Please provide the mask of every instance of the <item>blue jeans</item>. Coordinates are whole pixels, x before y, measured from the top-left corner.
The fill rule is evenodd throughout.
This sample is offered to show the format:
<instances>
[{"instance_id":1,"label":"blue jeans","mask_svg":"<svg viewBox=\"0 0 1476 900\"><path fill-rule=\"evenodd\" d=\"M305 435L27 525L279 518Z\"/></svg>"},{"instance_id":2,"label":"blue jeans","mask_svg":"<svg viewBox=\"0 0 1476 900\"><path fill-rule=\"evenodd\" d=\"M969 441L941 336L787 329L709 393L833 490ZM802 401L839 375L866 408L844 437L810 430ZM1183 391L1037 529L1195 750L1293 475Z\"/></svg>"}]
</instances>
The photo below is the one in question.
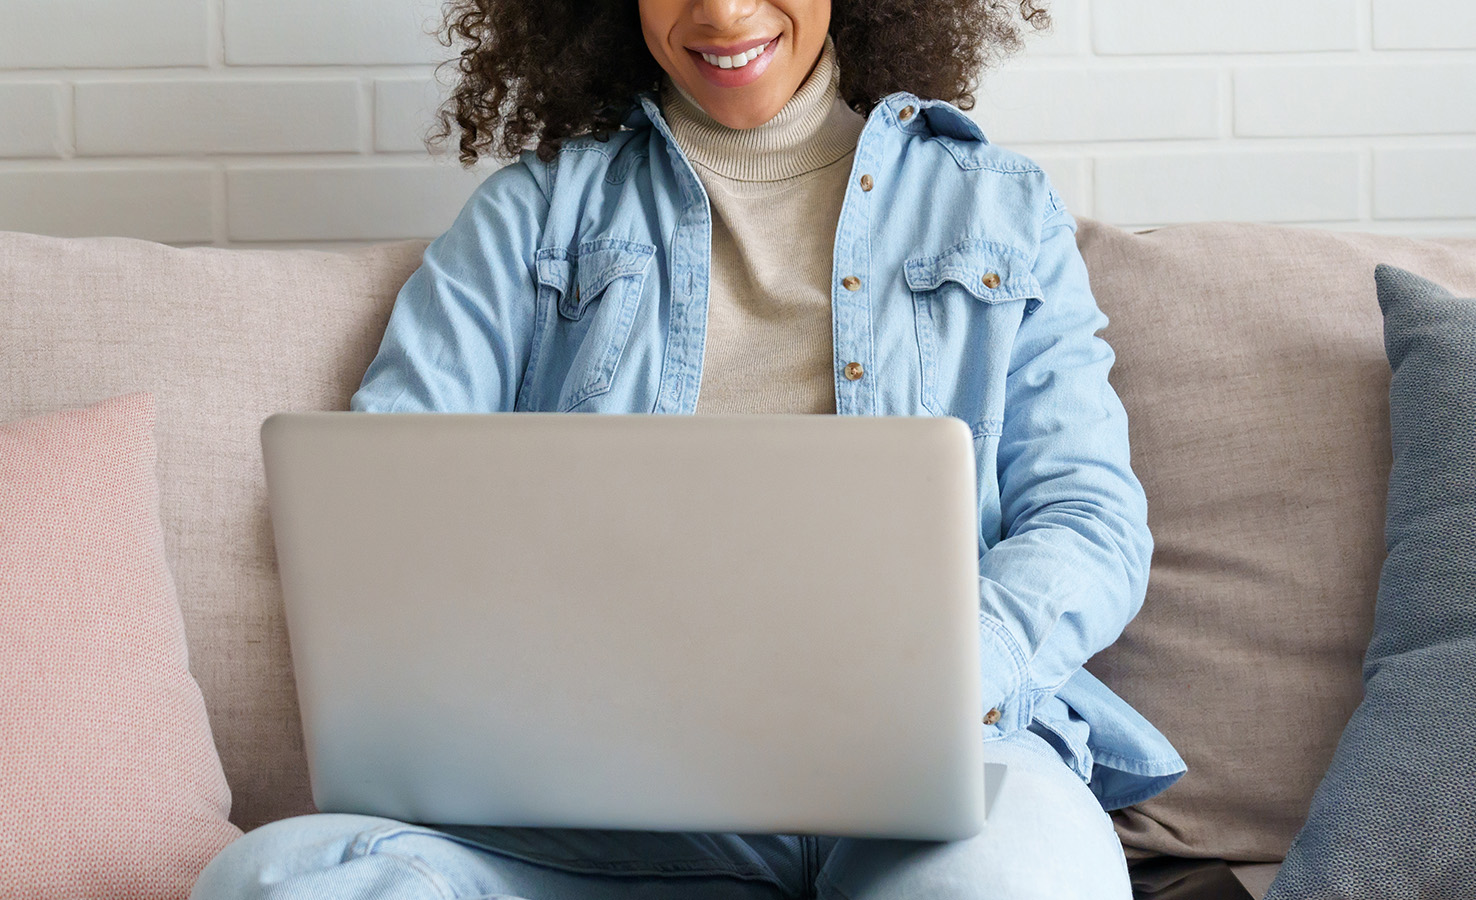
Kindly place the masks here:
<instances>
[{"instance_id":1,"label":"blue jeans","mask_svg":"<svg viewBox=\"0 0 1476 900\"><path fill-rule=\"evenodd\" d=\"M982 834L960 842L929 842L778 835L701 834L520 828L434 828L367 816L324 813L287 819L258 827L224 849L201 873L190 900L344 900L441 900L446 897L485 900L776 900L807 897L828 900L949 900L956 897L1001 900L1131 900L1125 857L1110 821L1093 795L1045 740L1026 730L986 745L986 759L1010 767Z\"/></svg>"}]
</instances>

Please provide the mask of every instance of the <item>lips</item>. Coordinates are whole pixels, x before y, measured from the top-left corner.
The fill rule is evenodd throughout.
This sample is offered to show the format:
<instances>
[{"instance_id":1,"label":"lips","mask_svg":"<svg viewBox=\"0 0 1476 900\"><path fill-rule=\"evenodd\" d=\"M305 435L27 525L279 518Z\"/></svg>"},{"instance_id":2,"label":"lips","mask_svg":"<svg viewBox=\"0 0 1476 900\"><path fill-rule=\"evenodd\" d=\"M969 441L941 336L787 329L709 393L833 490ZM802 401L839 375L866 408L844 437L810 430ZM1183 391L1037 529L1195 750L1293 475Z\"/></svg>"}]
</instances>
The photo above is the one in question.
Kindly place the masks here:
<instances>
[{"instance_id":1,"label":"lips","mask_svg":"<svg viewBox=\"0 0 1476 900\"><path fill-rule=\"evenodd\" d=\"M753 83L761 77L774 57L781 40L777 37L769 40L766 47L759 55L742 67L725 69L711 64L694 48L686 48L698 72L708 83L720 88L739 88ZM750 46L759 46L765 42L761 41Z\"/></svg>"},{"instance_id":2,"label":"lips","mask_svg":"<svg viewBox=\"0 0 1476 900\"><path fill-rule=\"evenodd\" d=\"M771 40L776 39L777 35L765 37L760 37L727 46L711 45L691 45L688 49L717 56L735 56L762 45Z\"/></svg>"}]
</instances>

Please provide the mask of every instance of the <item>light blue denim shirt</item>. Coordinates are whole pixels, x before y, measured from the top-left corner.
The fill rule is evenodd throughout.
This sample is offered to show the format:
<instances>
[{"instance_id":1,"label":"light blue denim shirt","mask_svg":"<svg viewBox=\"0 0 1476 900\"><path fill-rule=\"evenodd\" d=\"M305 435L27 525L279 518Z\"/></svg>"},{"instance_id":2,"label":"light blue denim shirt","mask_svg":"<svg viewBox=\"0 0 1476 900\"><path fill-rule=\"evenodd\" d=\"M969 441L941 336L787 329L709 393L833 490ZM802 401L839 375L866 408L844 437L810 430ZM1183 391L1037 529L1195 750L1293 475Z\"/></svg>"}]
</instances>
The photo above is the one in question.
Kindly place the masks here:
<instances>
[{"instance_id":1,"label":"light blue denim shirt","mask_svg":"<svg viewBox=\"0 0 1476 900\"><path fill-rule=\"evenodd\" d=\"M972 429L978 468L980 626L985 709L999 710L998 722L983 727L986 741L1026 727L1046 737L1109 810L1137 802L1164 790L1186 770L1172 746L1152 725L1081 667L1088 658L1114 641L1143 602L1152 547L1143 491L1131 469L1126 414L1107 378L1115 354L1096 333L1108 321L1095 303L1074 237L1076 224L1038 165L989 143L977 125L953 105L898 91L874 106L859 138L835 238L831 290L837 415L957 416ZM446 233L434 240L398 296L380 347L350 405L356 411L534 411L693 414L701 382L709 284L711 214L705 189L663 119L654 92L645 92L609 140L575 139L547 165L530 152L486 178Z\"/></svg>"}]
</instances>

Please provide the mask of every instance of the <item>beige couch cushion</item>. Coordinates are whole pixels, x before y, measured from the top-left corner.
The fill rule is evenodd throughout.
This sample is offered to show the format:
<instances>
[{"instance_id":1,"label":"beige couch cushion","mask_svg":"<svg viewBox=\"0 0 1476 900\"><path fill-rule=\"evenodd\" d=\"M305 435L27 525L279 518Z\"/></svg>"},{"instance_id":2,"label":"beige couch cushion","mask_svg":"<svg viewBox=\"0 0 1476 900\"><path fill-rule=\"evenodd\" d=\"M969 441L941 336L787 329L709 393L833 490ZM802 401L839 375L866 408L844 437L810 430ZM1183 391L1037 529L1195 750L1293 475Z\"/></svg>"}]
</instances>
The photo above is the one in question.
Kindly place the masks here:
<instances>
[{"instance_id":1,"label":"beige couch cushion","mask_svg":"<svg viewBox=\"0 0 1476 900\"><path fill-rule=\"evenodd\" d=\"M1361 670L1382 561L1384 500L1390 459L1388 375L1373 273L1377 262L1393 263L1467 293L1476 290L1476 240L1420 240L1252 225L1198 224L1135 235L1085 220L1078 235L1099 303L1111 320L1105 335L1119 356L1111 377L1129 413L1135 470L1144 483L1156 545L1146 603L1122 637L1087 666L1166 733L1188 764L1188 774L1164 794L1115 815L1120 835L1132 855L1152 852L1246 860L1280 860L1300 827L1347 718L1362 697Z\"/></svg>"},{"instance_id":2,"label":"beige couch cushion","mask_svg":"<svg viewBox=\"0 0 1476 900\"><path fill-rule=\"evenodd\" d=\"M0 422L139 390L154 392L159 410L156 432L166 557L172 569L185 621L191 667L204 695L233 802L232 821L244 828L312 809L262 481L258 429L265 416L279 410L343 409L375 352L397 290L418 264L425 242L387 244L352 253L186 249L121 238L65 239L0 232Z\"/></svg>"},{"instance_id":3,"label":"beige couch cushion","mask_svg":"<svg viewBox=\"0 0 1476 900\"><path fill-rule=\"evenodd\" d=\"M1300 824L1340 732L1361 691L1359 673L1381 561L1383 496L1388 465L1387 370L1372 275L1376 261L1399 265L1466 292L1476 289L1476 241L1426 241L1247 225L1192 225L1134 235L1083 220L1079 237L1119 360L1112 377L1129 410L1137 470L1146 487L1157 547L1145 608L1120 641L1088 666L1170 735L1191 772L1166 794L1117 815L1120 832L1131 853L1158 851L1251 860L1279 860ZM193 671L202 688L234 802L232 820L244 828L311 809L261 473L257 428L271 411L343 408L375 352L397 290L418 264L425 241L386 244L351 253L188 249L120 238L64 239L0 232L0 421L140 390L155 392L165 544L184 612Z\"/></svg>"}]
</instances>

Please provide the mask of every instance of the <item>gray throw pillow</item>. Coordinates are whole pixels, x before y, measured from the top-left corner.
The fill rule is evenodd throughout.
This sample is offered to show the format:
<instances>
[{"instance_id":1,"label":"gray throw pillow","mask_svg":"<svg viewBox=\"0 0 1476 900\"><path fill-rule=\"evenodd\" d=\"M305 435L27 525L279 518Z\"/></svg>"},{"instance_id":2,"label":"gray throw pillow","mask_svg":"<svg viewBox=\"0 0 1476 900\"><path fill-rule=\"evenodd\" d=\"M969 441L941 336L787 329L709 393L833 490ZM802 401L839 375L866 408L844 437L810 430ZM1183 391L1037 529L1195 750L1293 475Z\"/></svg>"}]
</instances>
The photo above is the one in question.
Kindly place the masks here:
<instances>
[{"instance_id":1,"label":"gray throw pillow","mask_svg":"<svg viewBox=\"0 0 1476 900\"><path fill-rule=\"evenodd\" d=\"M1345 728L1328 771L1315 794L1307 818L1265 900L1296 898L1466 898L1476 891L1476 629L1476 299L1460 299L1433 282L1392 266L1380 265L1375 274L1391 376L1390 405L1394 455L1389 484L1385 532L1388 553L1380 579L1373 634L1364 663L1365 696Z\"/></svg>"}]
</instances>

